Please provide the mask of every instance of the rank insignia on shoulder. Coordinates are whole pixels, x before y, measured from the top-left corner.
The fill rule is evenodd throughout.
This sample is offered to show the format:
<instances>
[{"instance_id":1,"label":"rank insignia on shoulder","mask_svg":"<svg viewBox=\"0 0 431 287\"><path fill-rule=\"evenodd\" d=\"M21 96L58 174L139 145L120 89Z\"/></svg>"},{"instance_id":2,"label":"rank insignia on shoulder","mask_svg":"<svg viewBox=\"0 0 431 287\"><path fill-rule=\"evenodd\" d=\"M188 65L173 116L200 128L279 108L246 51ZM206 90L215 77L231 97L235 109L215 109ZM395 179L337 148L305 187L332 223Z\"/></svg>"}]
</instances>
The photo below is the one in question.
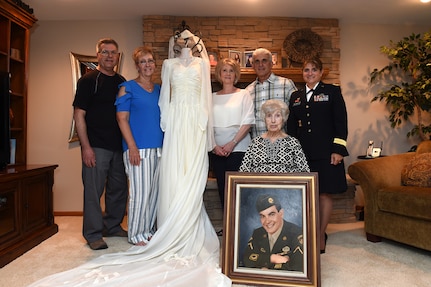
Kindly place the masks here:
<instances>
[{"instance_id":1,"label":"rank insignia on shoulder","mask_svg":"<svg viewBox=\"0 0 431 287\"><path fill-rule=\"evenodd\" d=\"M303 254L303 251L301 247L299 246L297 246L293 252L294 253L298 252L302 254Z\"/></svg>"}]
</instances>

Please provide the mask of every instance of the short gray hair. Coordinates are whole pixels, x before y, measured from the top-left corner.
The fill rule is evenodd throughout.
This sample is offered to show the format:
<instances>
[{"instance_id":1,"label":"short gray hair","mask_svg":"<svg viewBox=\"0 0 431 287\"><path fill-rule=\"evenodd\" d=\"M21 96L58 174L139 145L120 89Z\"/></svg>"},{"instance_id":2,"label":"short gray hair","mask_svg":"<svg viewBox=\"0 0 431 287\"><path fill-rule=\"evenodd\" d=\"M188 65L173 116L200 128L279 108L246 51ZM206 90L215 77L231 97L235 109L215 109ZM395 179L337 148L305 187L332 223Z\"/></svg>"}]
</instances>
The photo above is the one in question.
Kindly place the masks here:
<instances>
[{"instance_id":1,"label":"short gray hair","mask_svg":"<svg viewBox=\"0 0 431 287\"><path fill-rule=\"evenodd\" d=\"M276 110L280 110L282 115L283 121L284 124L286 122L289 115L289 109L287 104L283 101L276 99L271 99L269 100L268 100L262 105L261 110L261 117L265 122L265 118L267 114L271 114L275 112Z\"/></svg>"},{"instance_id":2,"label":"short gray hair","mask_svg":"<svg viewBox=\"0 0 431 287\"><path fill-rule=\"evenodd\" d=\"M268 60L272 61L272 53L268 49L262 48L257 48L257 49L253 51L252 55L253 61L259 55L264 55Z\"/></svg>"}]
</instances>

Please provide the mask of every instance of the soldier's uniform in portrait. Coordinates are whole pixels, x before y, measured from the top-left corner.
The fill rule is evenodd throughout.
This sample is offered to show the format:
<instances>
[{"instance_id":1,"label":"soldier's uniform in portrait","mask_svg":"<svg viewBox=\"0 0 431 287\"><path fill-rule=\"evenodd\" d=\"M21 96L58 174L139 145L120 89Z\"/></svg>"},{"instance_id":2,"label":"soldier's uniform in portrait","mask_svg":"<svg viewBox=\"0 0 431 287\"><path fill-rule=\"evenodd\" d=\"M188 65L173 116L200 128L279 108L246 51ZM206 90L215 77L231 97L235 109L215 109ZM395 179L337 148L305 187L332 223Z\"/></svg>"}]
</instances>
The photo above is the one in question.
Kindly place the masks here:
<instances>
[{"instance_id":1,"label":"soldier's uniform in portrait","mask_svg":"<svg viewBox=\"0 0 431 287\"><path fill-rule=\"evenodd\" d=\"M252 237L249 240L245 249L243 261L245 267L260 268L264 268L280 270L299 271L303 272L304 267L303 266L304 259L303 252L303 238L302 229L298 226L284 220L282 229L271 251L268 234L263 227L254 230ZM287 262L275 264L270 262L270 256L273 254L278 254L289 258Z\"/></svg>"}]
</instances>

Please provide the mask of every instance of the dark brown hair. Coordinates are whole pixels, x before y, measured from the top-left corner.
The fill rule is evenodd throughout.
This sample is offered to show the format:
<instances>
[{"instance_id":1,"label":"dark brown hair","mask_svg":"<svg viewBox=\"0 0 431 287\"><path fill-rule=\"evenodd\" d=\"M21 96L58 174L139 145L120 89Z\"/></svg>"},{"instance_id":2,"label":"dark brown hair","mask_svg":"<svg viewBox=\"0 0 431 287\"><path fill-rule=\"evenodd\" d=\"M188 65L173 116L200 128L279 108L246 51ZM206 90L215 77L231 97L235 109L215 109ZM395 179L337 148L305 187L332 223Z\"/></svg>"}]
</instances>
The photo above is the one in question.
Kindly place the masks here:
<instances>
[{"instance_id":1,"label":"dark brown hair","mask_svg":"<svg viewBox=\"0 0 431 287\"><path fill-rule=\"evenodd\" d=\"M322 60L321 62L320 58L314 57L315 58L306 59L303 64L303 68L308 64L312 64L314 66L319 70L322 71L323 67Z\"/></svg>"}]
</instances>

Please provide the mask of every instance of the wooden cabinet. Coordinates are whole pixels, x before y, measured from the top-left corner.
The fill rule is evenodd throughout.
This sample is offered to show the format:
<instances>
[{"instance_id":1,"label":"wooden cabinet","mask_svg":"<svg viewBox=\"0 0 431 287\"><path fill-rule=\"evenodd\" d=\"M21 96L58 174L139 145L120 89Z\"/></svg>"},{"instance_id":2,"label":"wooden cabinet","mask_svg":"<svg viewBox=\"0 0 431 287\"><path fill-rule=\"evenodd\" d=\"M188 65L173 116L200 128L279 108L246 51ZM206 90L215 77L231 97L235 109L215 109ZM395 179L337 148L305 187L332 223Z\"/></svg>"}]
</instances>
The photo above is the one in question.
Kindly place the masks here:
<instances>
[{"instance_id":1,"label":"wooden cabinet","mask_svg":"<svg viewBox=\"0 0 431 287\"><path fill-rule=\"evenodd\" d=\"M59 231L58 226L54 223L53 208L53 197L52 188L54 181L54 171L57 165L23 165L9 168L0 172L0 268Z\"/></svg>"},{"instance_id":2,"label":"wooden cabinet","mask_svg":"<svg viewBox=\"0 0 431 287\"><path fill-rule=\"evenodd\" d=\"M15 164L26 164L27 109L27 82L29 70L28 66L29 60L29 42L30 34L29 30L37 20L34 16L10 0L0 0L0 71L10 73L10 96L11 126L10 133L11 139L16 139Z\"/></svg>"},{"instance_id":3,"label":"wooden cabinet","mask_svg":"<svg viewBox=\"0 0 431 287\"><path fill-rule=\"evenodd\" d=\"M52 189L54 181L54 171L57 165L26 165L27 117L27 86L28 74L30 29L36 21L29 6L18 0L0 0L0 71L10 74L10 137L16 141L15 163L0 171L0 268L54 234L58 231L58 227L54 222Z\"/></svg>"}]
</instances>

